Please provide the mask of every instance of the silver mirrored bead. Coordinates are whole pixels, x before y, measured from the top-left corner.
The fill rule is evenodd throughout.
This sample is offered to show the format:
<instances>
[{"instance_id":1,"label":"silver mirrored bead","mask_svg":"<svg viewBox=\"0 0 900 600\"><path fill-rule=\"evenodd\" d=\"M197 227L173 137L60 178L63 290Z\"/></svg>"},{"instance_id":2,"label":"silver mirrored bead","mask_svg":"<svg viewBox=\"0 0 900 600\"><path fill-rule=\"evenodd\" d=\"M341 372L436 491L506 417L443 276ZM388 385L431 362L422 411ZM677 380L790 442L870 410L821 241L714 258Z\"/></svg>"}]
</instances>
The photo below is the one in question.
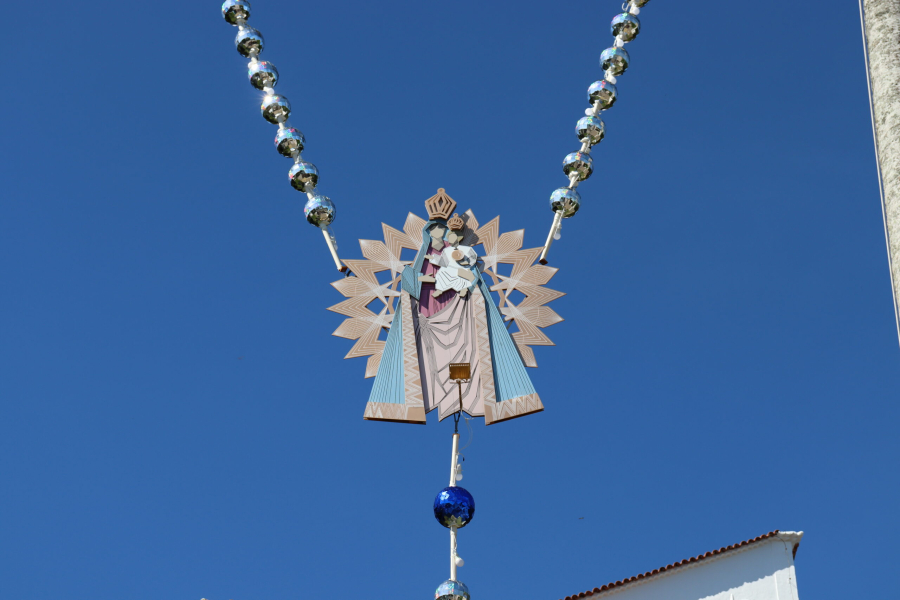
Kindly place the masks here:
<instances>
[{"instance_id":1,"label":"silver mirrored bead","mask_svg":"<svg viewBox=\"0 0 900 600\"><path fill-rule=\"evenodd\" d=\"M435 593L435 600L470 600L470 595L467 586L461 582L453 580L448 580L441 584L437 589Z\"/></svg>"},{"instance_id":2,"label":"silver mirrored bead","mask_svg":"<svg viewBox=\"0 0 900 600\"><path fill-rule=\"evenodd\" d=\"M336 212L334 203L327 196L316 195L305 204L304 211L306 218L309 223L318 227L324 227L329 225L334 222Z\"/></svg>"},{"instance_id":3,"label":"silver mirrored bead","mask_svg":"<svg viewBox=\"0 0 900 600\"><path fill-rule=\"evenodd\" d=\"M572 173L576 174L579 181L583 181L590 177L592 173L592 159L589 154L580 152L574 152L567 155L563 162L563 170L567 177Z\"/></svg>"},{"instance_id":4,"label":"silver mirrored bead","mask_svg":"<svg viewBox=\"0 0 900 600\"><path fill-rule=\"evenodd\" d=\"M605 110L611 108L614 104L617 98L617 89L615 85L604 79L593 83L589 88L588 93L588 99L592 105L600 101L600 108Z\"/></svg>"},{"instance_id":5,"label":"silver mirrored bead","mask_svg":"<svg viewBox=\"0 0 900 600\"><path fill-rule=\"evenodd\" d=\"M251 27L241 26L235 39L235 45L238 52L243 56L248 58L257 57L262 51L264 47L264 40L261 33L257 30Z\"/></svg>"},{"instance_id":6,"label":"silver mirrored bead","mask_svg":"<svg viewBox=\"0 0 900 600\"><path fill-rule=\"evenodd\" d=\"M317 169L312 163L301 161L293 166L289 172L289 176L292 187L302 192L308 192L314 190L317 184L319 176Z\"/></svg>"},{"instance_id":7,"label":"silver mirrored bead","mask_svg":"<svg viewBox=\"0 0 900 600\"><path fill-rule=\"evenodd\" d=\"M237 25L242 21L247 21L250 16L250 3L246 0L226 0L222 5L221 9L224 19L229 23L233 25Z\"/></svg>"},{"instance_id":8,"label":"silver mirrored bead","mask_svg":"<svg viewBox=\"0 0 900 600\"><path fill-rule=\"evenodd\" d=\"M640 21L638 17L629 13L623 13L615 16L611 23L611 32L614 37L621 38L624 42L629 42L634 40L640 32Z\"/></svg>"},{"instance_id":9,"label":"silver mirrored bead","mask_svg":"<svg viewBox=\"0 0 900 600\"><path fill-rule=\"evenodd\" d=\"M605 71L609 71L612 75L617 76L624 74L629 66L630 58L627 52L624 48L614 47L610 47L603 51L600 58L601 67Z\"/></svg>"},{"instance_id":10,"label":"silver mirrored bead","mask_svg":"<svg viewBox=\"0 0 900 600\"><path fill-rule=\"evenodd\" d=\"M266 88L273 88L277 83L279 75L277 69L271 62L263 61L253 61L248 68L248 77L252 86L258 90L262 90Z\"/></svg>"},{"instance_id":11,"label":"silver mirrored bead","mask_svg":"<svg viewBox=\"0 0 900 600\"><path fill-rule=\"evenodd\" d=\"M605 137L605 124L600 118L592 116L587 116L582 118L577 122L576 129L576 133L578 140L591 146L600 142Z\"/></svg>"},{"instance_id":12,"label":"silver mirrored bead","mask_svg":"<svg viewBox=\"0 0 900 600\"><path fill-rule=\"evenodd\" d=\"M302 132L294 128L283 128L278 131L275 140L275 145L278 152L283 156L292 158L298 155L303 151L305 143L305 139Z\"/></svg>"},{"instance_id":13,"label":"silver mirrored bead","mask_svg":"<svg viewBox=\"0 0 900 600\"><path fill-rule=\"evenodd\" d=\"M270 123L275 124L283 123L287 121L290 115L291 109L291 105L287 98L277 94L271 94L264 97L261 106L261 113L264 119Z\"/></svg>"},{"instance_id":14,"label":"silver mirrored bead","mask_svg":"<svg viewBox=\"0 0 900 600\"><path fill-rule=\"evenodd\" d=\"M575 214L580 209L580 196L577 191L569 188L559 188L552 193L550 201L551 209L555 212L561 212L563 218L569 218Z\"/></svg>"}]
</instances>

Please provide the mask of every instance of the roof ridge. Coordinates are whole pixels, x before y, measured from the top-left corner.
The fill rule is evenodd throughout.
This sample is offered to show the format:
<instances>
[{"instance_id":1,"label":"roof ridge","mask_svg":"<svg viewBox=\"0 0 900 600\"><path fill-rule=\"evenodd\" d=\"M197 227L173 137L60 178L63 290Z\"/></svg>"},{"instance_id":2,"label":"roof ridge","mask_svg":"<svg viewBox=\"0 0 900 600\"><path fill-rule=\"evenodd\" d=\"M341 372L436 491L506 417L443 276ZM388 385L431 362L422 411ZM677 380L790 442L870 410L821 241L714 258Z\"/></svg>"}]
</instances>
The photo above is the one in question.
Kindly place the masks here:
<instances>
[{"instance_id":1,"label":"roof ridge","mask_svg":"<svg viewBox=\"0 0 900 600\"><path fill-rule=\"evenodd\" d=\"M693 557L688 558L626 579L608 583L600 587L596 587L591 590L570 596L566 596L563 600L576 600L604 592L640 580L657 575L663 572L719 555L723 553L778 536L780 530L774 530L768 533L728 546ZM796 535L795 532L785 532L783 533ZM797 552L795 547L794 554Z\"/></svg>"}]
</instances>

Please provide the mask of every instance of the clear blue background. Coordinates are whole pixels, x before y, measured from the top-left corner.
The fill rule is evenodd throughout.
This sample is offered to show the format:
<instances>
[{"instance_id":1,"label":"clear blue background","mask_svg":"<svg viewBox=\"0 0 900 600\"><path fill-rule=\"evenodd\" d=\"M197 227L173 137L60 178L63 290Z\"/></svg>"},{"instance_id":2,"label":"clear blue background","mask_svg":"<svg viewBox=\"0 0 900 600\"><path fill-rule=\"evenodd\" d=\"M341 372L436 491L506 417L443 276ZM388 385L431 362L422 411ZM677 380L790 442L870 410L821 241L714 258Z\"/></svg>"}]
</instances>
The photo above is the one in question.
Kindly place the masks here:
<instances>
[{"instance_id":1,"label":"clear blue background","mask_svg":"<svg viewBox=\"0 0 900 600\"><path fill-rule=\"evenodd\" d=\"M277 155L232 36L216 2L44 2L5 5L6 74L2 81L0 365L0 597L14 599L259 599L349 597L424 599L448 576L448 535L431 516L431 500L447 479L451 423L420 427L362 421L371 380L363 380L364 360L342 361L352 342L329 336L343 318L324 309L342 298L328 283L338 278L319 233L302 220L302 198L287 183L289 161ZM553 304L566 321L547 330L557 347L539 348L533 377L547 411L490 428L476 422L463 483L477 498L477 517L460 535L461 572L475 600L556 599L779 528L807 532L797 558L800 594L807 598L889 597L896 589L900 355L891 299L856 2L829 0L804 9L773 1L686 4L656 0L647 5L617 106L606 115L608 138L594 151L596 172L581 188L585 204L550 255L559 272L550 285L569 294ZM382 221L397 227L440 186L484 221L500 213L502 230L526 228L526 246L540 246L551 221L548 194L564 182L560 160L578 146L573 133L620 2L259 2L250 21L266 35L264 58L275 62L322 185L339 207L336 232L345 258L360 257L356 238L380 238Z\"/></svg>"}]
</instances>

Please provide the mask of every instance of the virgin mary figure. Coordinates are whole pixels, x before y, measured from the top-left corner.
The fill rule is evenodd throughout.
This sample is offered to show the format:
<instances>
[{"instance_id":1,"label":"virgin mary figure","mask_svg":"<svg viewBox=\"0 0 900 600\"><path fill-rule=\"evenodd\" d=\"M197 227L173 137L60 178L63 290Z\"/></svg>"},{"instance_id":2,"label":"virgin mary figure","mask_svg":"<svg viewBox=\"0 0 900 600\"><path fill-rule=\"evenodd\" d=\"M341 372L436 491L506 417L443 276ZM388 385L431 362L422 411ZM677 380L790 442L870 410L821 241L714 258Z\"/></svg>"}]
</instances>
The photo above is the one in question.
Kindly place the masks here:
<instances>
[{"instance_id":1,"label":"virgin mary figure","mask_svg":"<svg viewBox=\"0 0 900 600\"><path fill-rule=\"evenodd\" d=\"M479 260L473 248L463 245L465 222L456 215L448 221L449 211L438 211L429 206L429 220L422 229L422 243L411 265L405 267L401 275L400 297L389 331L364 419L424 423L426 413L437 409L440 421L460 410L459 388L456 382L449 379L449 364L470 363L472 379L462 384L462 410L471 416L484 416L486 425L543 410L543 405L531 382L521 357L482 275Z\"/></svg>"}]
</instances>

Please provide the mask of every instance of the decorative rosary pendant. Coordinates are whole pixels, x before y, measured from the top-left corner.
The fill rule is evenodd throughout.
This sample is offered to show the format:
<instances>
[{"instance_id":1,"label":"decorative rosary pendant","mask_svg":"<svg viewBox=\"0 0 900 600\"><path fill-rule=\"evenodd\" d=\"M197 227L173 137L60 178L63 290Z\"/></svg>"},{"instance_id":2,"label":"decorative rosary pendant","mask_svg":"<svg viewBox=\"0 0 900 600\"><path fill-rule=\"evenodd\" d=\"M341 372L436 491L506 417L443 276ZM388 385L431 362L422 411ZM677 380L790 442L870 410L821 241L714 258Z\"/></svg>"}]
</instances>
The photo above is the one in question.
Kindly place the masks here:
<instances>
[{"instance_id":1,"label":"decorative rosary pendant","mask_svg":"<svg viewBox=\"0 0 900 600\"><path fill-rule=\"evenodd\" d=\"M617 80L630 66L630 57L624 46L640 34L639 12L650 0L628 0L609 26L615 42L600 55L603 77L588 88L589 106L574 130L581 147L565 157L562 167L569 184L552 192L549 205L555 216L543 247L522 250L524 230L500 234L498 217L481 226L470 209L460 217L454 200L441 189L425 202L428 220L409 213L402 231L383 224L384 241L360 240L364 260L340 260L331 226L336 216L335 203L319 191L319 169L301 156L306 144L305 136L288 122L292 110L288 98L274 91L280 76L272 62L258 60L266 42L260 32L247 24L251 12L249 0L225 0L221 9L225 21L238 28L234 47L246 59L250 84L262 93L260 108L263 119L277 127L275 146L277 153L294 161L287 175L291 186L306 196L304 215L309 223L321 229L335 267L349 276L331 284L348 299L328 309L348 317L333 334L356 342L345 358L368 357L364 377L375 379L364 413L364 419L425 424L427 412L437 409L440 420L454 416L450 485L440 491L434 503L435 518L451 532L450 577L435 592L435 600L471 600L467 587L457 579L457 567L464 565L457 552L457 530L467 525L474 515L474 498L455 483L462 478L459 449L458 421L461 415L482 416L490 424L542 411L544 407L525 369L538 366L531 346L554 345L541 330L563 320L546 304L565 294L544 287L558 270L546 265L551 244L560 238L561 222L579 212L582 199L576 188L594 172L591 150L605 138L605 126L600 114L613 107L618 97ZM403 250L415 252L411 261L402 259ZM368 306L383 303L376 314Z\"/></svg>"},{"instance_id":2,"label":"decorative rosary pendant","mask_svg":"<svg viewBox=\"0 0 900 600\"><path fill-rule=\"evenodd\" d=\"M368 356L365 377L376 377L365 411L364 419L425 424L425 414L437 408L441 420L460 411L485 418L486 425L544 410L525 368L538 366L531 346L554 345L541 329L563 320L547 303L565 294L545 287L558 269L537 264L542 248L522 249L524 230L500 234L499 216L481 226L472 212L454 213L457 203L441 189L425 202L428 221L410 213L401 232L383 223L384 241L360 240L363 260L343 260L353 274L331 284L348 299L328 309L348 317L333 335L357 341L345 358ZM471 363L471 376L458 395L458 388L451 376L450 363ZM416 251L413 260L400 260L403 249ZM384 304L377 313L367 307L376 300ZM515 305L511 296L517 291L525 297ZM386 342L378 339L383 329L388 331Z\"/></svg>"}]
</instances>

